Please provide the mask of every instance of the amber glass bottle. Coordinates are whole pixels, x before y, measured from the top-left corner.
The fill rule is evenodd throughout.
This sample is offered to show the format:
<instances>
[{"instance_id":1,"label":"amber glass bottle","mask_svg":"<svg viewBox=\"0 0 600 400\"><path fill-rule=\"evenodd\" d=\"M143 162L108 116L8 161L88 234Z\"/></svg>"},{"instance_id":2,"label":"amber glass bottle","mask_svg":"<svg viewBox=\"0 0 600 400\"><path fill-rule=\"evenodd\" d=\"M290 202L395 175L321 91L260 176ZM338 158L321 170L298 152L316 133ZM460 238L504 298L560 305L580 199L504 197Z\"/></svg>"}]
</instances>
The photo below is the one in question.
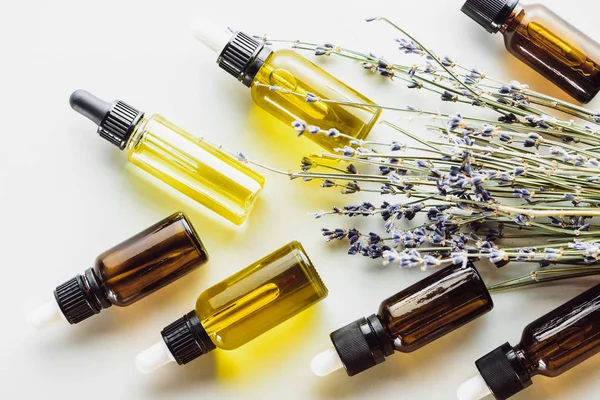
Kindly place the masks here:
<instances>
[{"instance_id":1,"label":"amber glass bottle","mask_svg":"<svg viewBox=\"0 0 600 400\"><path fill-rule=\"evenodd\" d=\"M600 91L600 45L543 5L520 5L518 0L468 0L461 10L492 33L501 32L504 36L506 48L512 54L554 83L578 101L585 103L589 102Z\"/></svg>"},{"instance_id":2,"label":"amber glass bottle","mask_svg":"<svg viewBox=\"0 0 600 400\"><path fill-rule=\"evenodd\" d=\"M208 254L190 222L183 212L177 212L98 256L93 267L72 279L57 287L54 293L56 302L51 302L30 315L31 322L38 326L43 326L63 315L69 323L74 324L88 318L113 305L124 307L137 301L185 275L208 261Z\"/></svg>"},{"instance_id":3,"label":"amber glass bottle","mask_svg":"<svg viewBox=\"0 0 600 400\"><path fill-rule=\"evenodd\" d=\"M324 130L336 129L340 132L357 139L363 139L367 137L381 113L381 109L377 108L373 102L302 56L295 51L283 49L274 51L259 40L243 32L228 34L216 27L208 21L198 21L194 27L194 34L196 38L218 54L217 62L219 66L249 88L255 104L286 124L289 130L292 122L302 120L308 125L316 126ZM306 136L330 152L335 148L350 144L347 138L315 134ZM313 100L307 102L307 95ZM344 105L354 103L360 105Z\"/></svg>"},{"instance_id":4,"label":"amber glass bottle","mask_svg":"<svg viewBox=\"0 0 600 400\"><path fill-rule=\"evenodd\" d=\"M334 348L317 355L313 360L312 369L315 374L322 376L344 367L349 376L355 375L382 362L396 351L406 353L414 351L458 328L489 311L493 308L493 303L488 291L475 267L470 263L465 266L451 266L437 272L382 302L378 312L367 318L362 318L334 332L330 335Z\"/></svg>"},{"instance_id":5,"label":"amber glass bottle","mask_svg":"<svg viewBox=\"0 0 600 400\"><path fill-rule=\"evenodd\" d=\"M292 317L326 297L328 291L300 243L291 242L226 279L201 293L197 300L195 309L163 329L161 341L138 355L136 365L141 372L148 373L174 360L179 364L185 364L200 356L218 348L226 350L236 349Z\"/></svg>"},{"instance_id":6,"label":"amber glass bottle","mask_svg":"<svg viewBox=\"0 0 600 400\"><path fill-rule=\"evenodd\" d=\"M536 375L555 377L567 371L600 352L600 285L598 285L531 323L524 329L520 343L514 347L506 343L481 358L475 363L481 375L471 379L461 386L458 393L460 400L477 400L491 393L496 399L503 400L509 398L532 384L531 378Z\"/></svg>"}]
</instances>

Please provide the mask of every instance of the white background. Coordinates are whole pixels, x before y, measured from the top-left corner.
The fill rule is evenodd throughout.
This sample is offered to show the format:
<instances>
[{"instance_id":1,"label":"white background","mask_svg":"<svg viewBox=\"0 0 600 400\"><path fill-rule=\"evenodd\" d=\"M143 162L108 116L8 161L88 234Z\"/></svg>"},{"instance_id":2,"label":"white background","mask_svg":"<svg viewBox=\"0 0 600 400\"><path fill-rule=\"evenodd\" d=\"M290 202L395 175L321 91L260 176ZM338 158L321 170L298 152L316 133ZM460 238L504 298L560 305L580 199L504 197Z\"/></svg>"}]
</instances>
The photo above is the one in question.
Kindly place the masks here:
<instances>
[{"instance_id":1,"label":"white background","mask_svg":"<svg viewBox=\"0 0 600 400\"><path fill-rule=\"evenodd\" d=\"M362 201L362 197L344 197L333 191L272 175L248 222L241 228L234 227L127 165L126 155L97 137L93 124L71 110L67 101L71 92L82 87L110 101L120 98L150 113L158 112L185 128L281 169L296 169L302 156L317 149L305 139L295 139L288 127L272 121L251 103L249 91L215 66L215 56L188 35L189 20L204 16L236 28L283 38L328 41L363 50L380 52L391 60L410 62L393 47L396 34L386 26L364 23L364 17L379 14L390 17L441 54L450 54L464 64L481 66L490 75L507 80L516 79L559 96L559 92L506 53L500 35L489 35L459 11L462 1L236 1L56 1L5 1L0 12L2 143L0 147L1 260L0 399L213 399L218 398L309 399L453 399L456 387L475 372L473 361L507 340L516 345L524 325L591 286L596 279L494 295L496 308L488 315L413 354L396 354L383 364L351 379L341 371L326 378L315 378L308 369L311 356L329 346L329 332L377 310L380 301L425 276L421 271L405 271L370 260L345 256L345 246L323 243L319 228L358 225L364 230L380 228L380 221L314 220L306 212ZM317 306L236 351L215 351L186 366L170 365L152 376L139 375L132 361L137 353L158 340L161 328L191 309L199 292L294 238L303 242L330 290L330 296ZM184 210L193 221L211 255L210 263L173 285L126 309L112 308L77 326L62 326L40 333L26 327L25 313L52 297L52 288L91 266L96 255L177 210ZM417 97L403 85L368 75L354 62L331 58L316 61L381 104L440 107L437 98L423 94ZM600 357L595 357L558 379L536 379L533 387L514 399L598 399ZM600 38L596 0L543 2L594 38ZM484 262L480 269L488 284L529 271L532 266L514 265L499 271ZM423 124L402 122L395 114L383 116L418 132ZM371 137L383 138L391 133L378 126Z\"/></svg>"}]
</instances>

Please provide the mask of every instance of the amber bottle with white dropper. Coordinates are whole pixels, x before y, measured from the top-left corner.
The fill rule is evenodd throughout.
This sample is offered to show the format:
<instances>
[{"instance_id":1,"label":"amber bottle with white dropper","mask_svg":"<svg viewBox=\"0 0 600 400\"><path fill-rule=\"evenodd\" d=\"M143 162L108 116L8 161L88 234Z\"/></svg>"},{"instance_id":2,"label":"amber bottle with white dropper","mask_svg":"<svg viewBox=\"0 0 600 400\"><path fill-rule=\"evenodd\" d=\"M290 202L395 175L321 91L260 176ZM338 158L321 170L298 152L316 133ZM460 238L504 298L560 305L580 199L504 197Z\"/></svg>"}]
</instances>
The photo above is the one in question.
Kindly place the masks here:
<instances>
[{"instance_id":1,"label":"amber bottle with white dropper","mask_svg":"<svg viewBox=\"0 0 600 400\"><path fill-rule=\"evenodd\" d=\"M353 376L379 364L396 352L406 353L415 351L486 313L493 308L493 302L487 289L474 265L469 264L451 266L437 272L383 301L380 306L378 313L351 323L333 332L330 336L333 347L314 357L311 364L312 372L319 376L327 375L343 367L349 376Z\"/></svg>"},{"instance_id":2,"label":"amber bottle with white dropper","mask_svg":"<svg viewBox=\"0 0 600 400\"><path fill-rule=\"evenodd\" d=\"M506 343L474 362L480 374L463 383L459 388L457 393L459 400L479 400L491 394L498 400L506 400L533 384L531 377L538 375L549 377L556 377L564 373L600 352L600 285L596 286L529 324L523 331L520 343L515 346Z\"/></svg>"}]
</instances>

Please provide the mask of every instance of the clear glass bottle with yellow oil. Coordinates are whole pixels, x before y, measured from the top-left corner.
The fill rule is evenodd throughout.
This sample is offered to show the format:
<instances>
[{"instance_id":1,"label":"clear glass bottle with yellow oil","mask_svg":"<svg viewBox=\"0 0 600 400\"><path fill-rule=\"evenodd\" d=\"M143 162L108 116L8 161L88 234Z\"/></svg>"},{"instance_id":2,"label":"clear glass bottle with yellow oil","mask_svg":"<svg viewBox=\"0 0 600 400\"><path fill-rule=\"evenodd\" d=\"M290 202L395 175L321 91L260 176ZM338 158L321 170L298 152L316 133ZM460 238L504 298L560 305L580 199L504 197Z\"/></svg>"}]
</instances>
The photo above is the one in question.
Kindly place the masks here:
<instances>
[{"instance_id":1,"label":"clear glass bottle with yellow oil","mask_svg":"<svg viewBox=\"0 0 600 400\"><path fill-rule=\"evenodd\" d=\"M217 348L228 350L236 349L323 299L327 296L328 291L301 244L297 242L291 242L226 279L201 293L197 300L195 309L163 329L161 341L138 355L136 365L141 372L148 373L172 361L182 365Z\"/></svg>"},{"instance_id":2,"label":"clear glass bottle with yellow oil","mask_svg":"<svg viewBox=\"0 0 600 400\"><path fill-rule=\"evenodd\" d=\"M128 149L130 162L184 194L237 225L244 222L265 182L264 177L221 149L200 137L196 137L157 114L147 117L140 111L121 101L116 101L111 104L102 100L83 90L77 90L71 95L70 102L72 108L97 124L99 135L121 149Z\"/></svg>"},{"instance_id":3,"label":"clear glass bottle with yellow oil","mask_svg":"<svg viewBox=\"0 0 600 400\"><path fill-rule=\"evenodd\" d=\"M292 122L300 120L311 126L316 126L324 130L334 129L346 135L359 139L365 139L375 124L381 112L372 101L294 51L286 49L282 49L274 51L262 42L243 32L236 32L230 35L207 21L197 21L193 27L194 37L219 54L217 62L220 67L235 77L250 89L253 100L260 107L290 127ZM350 143L348 138L323 135L307 135L310 139L329 151ZM332 99L337 102L327 102Z\"/></svg>"}]
</instances>

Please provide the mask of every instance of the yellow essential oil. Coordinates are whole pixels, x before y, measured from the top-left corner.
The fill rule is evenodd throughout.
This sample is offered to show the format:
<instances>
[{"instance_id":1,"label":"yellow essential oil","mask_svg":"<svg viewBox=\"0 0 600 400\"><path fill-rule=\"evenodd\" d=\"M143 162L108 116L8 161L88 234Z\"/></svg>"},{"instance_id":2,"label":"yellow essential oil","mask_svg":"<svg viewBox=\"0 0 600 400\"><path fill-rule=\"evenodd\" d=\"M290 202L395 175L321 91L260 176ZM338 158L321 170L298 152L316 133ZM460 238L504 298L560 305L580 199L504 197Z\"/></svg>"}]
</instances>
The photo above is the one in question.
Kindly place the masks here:
<instances>
[{"instance_id":1,"label":"yellow essential oil","mask_svg":"<svg viewBox=\"0 0 600 400\"><path fill-rule=\"evenodd\" d=\"M292 242L235 274L218 284L204 291L197 300L195 312L214 344L221 349L235 349L297 314L326 296L327 290L299 242Z\"/></svg>"},{"instance_id":2,"label":"yellow essential oil","mask_svg":"<svg viewBox=\"0 0 600 400\"><path fill-rule=\"evenodd\" d=\"M193 136L189 133L173 124L160 115L154 115L140 122L128 144L129 150L129 161L186 195L215 212L238 225L245 220L265 182L264 177L213 145Z\"/></svg>"},{"instance_id":3,"label":"yellow essential oil","mask_svg":"<svg viewBox=\"0 0 600 400\"><path fill-rule=\"evenodd\" d=\"M201 293L197 300L195 310L169 325L161 332L163 340L139 355L136 361L138 368L143 372L149 372L171 361L175 361L179 364L185 364L200 356L217 348L227 350L236 349L301 312L326 297L328 291L300 243L291 242L226 279Z\"/></svg>"},{"instance_id":4,"label":"yellow essential oil","mask_svg":"<svg viewBox=\"0 0 600 400\"><path fill-rule=\"evenodd\" d=\"M316 126L326 131L333 129L357 139L365 139L381 114L381 109L375 107L375 103L297 53L286 49L274 51L262 42L243 32L236 32L231 36L216 28L208 21L201 21L194 28L194 34L197 39L219 54L217 62L220 67L251 89L252 98L256 104L287 125L288 131L292 122L300 120L311 126ZM350 144L350 139L322 134L305 135L328 151ZM356 105L345 105L341 103L352 103Z\"/></svg>"},{"instance_id":5,"label":"yellow essential oil","mask_svg":"<svg viewBox=\"0 0 600 400\"><path fill-rule=\"evenodd\" d=\"M336 129L340 132L358 139L365 139L380 115L381 110L366 105L375 105L372 101L348 86L316 65L292 50L278 50L269 55L255 77L251 87L252 98L256 104L289 126L298 119L324 130ZM323 134L305 135L330 152L335 148L342 148L349 143L349 139L341 137L331 137ZM321 99L343 100L350 103L365 104L365 106L348 106L335 103L327 103ZM306 103L305 96L310 93L316 95L320 100ZM270 85L300 94L292 95L280 90L271 90Z\"/></svg>"},{"instance_id":6,"label":"yellow essential oil","mask_svg":"<svg viewBox=\"0 0 600 400\"><path fill-rule=\"evenodd\" d=\"M237 225L244 222L265 182L264 177L221 149L201 138L196 137L157 114L144 118L144 113L121 101L110 104L81 89L71 95L71 107L97 124L99 135L121 149L128 149L130 162L184 194Z\"/></svg>"}]
</instances>

